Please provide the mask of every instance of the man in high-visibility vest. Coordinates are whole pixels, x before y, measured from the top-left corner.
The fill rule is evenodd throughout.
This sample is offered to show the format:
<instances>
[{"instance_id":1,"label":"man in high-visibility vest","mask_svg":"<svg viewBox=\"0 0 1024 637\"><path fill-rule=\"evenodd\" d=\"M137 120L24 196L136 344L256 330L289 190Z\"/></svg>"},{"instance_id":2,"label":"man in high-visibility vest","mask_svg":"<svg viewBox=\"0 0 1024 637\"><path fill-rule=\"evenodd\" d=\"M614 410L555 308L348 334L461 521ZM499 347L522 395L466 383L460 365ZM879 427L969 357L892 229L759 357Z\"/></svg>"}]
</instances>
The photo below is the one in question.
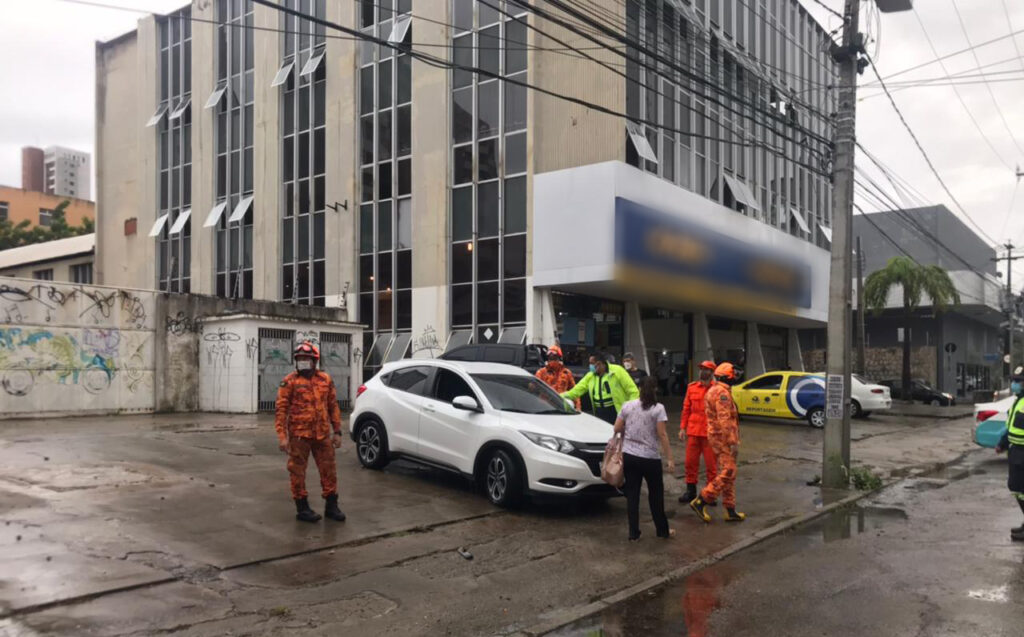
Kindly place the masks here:
<instances>
[{"instance_id":1,"label":"man in high-visibility vest","mask_svg":"<svg viewBox=\"0 0 1024 637\"><path fill-rule=\"evenodd\" d=\"M1024 370L1019 366L1011 377L1010 391L1017 399L1009 411L1009 416L1007 420L1007 432L1002 438L996 448L997 454L1008 450L1008 488L1015 497L1020 508L1024 513ZM1024 541L1024 523L1020 526L1011 529L1011 539L1015 541Z\"/></svg>"},{"instance_id":2,"label":"man in high-visibility vest","mask_svg":"<svg viewBox=\"0 0 1024 637\"><path fill-rule=\"evenodd\" d=\"M622 367L608 362L606 356L601 353L596 353L590 357L590 370L575 387L561 394L565 399L576 400L585 394L589 394L594 416L606 421L610 424L614 424L624 403L639 398L639 392L628 372Z\"/></svg>"}]
</instances>

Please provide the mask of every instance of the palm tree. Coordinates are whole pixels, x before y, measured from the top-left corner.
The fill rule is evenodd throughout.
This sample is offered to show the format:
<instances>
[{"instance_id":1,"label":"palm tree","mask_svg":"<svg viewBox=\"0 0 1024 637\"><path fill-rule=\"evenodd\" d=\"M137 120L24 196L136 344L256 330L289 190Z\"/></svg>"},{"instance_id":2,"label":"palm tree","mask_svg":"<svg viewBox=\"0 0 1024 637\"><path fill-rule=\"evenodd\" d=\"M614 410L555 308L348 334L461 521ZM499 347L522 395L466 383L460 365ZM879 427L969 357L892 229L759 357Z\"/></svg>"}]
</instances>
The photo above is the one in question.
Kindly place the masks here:
<instances>
[{"instance_id":1,"label":"palm tree","mask_svg":"<svg viewBox=\"0 0 1024 637\"><path fill-rule=\"evenodd\" d=\"M941 312L948 304L956 305L960 303L960 296L947 272L937 265L922 265L905 256L898 256L889 260L885 268L874 272L865 280L864 289L865 307L873 310L876 314L885 309L891 287L898 286L902 289L904 328L902 368L902 391L904 400L911 400L911 355L910 328L913 311L920 303L924 294L931 299L931 304L936 312Z\"/></svg>"}]
</instances>

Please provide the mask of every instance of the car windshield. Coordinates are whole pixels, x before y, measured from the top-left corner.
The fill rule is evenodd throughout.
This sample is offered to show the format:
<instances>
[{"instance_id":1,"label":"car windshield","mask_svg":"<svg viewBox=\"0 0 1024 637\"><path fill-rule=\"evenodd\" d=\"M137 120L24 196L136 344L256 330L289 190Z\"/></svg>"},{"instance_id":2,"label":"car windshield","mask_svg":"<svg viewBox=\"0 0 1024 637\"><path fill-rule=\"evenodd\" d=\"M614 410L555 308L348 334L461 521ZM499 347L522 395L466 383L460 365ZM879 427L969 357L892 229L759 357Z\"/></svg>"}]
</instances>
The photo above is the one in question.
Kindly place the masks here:
<instances>
[{"instance_id":1,"label":"car windshield","mask_svg":"<svg viewBox=\"0 0 1024 637\"><path fill-rule=\"evenodd\" d=\"M873 384L869 380L862 376L858 374L852 374L852 377L858 381L862 384Z\"/></svg>"},{"instance_id":2,"label":"car windshield","mask_svg":"<svg viewBox=\"0 0 1024 637\"><path fill-rule=\"evenodd\" d=\"M495 409L507 412L531 414L558 414L562 415L576 413L565 400L545 383L534 377L519 375L473 374L473 378Z\"/></svg>"}]
</instances>

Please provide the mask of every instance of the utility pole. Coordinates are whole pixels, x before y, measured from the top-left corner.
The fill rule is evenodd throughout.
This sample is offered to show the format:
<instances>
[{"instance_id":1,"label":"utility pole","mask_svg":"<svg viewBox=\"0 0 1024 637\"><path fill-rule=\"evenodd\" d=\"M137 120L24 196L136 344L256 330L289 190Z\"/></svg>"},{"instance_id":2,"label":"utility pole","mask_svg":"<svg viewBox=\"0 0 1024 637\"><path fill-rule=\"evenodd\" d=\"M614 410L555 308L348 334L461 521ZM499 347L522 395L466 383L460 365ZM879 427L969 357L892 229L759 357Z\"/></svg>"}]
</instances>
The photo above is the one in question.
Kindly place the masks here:
<instances>
[{"instance_id":1,"label":"utility pole","mask_svg":"<svg viewBox=\"0 0 1024 637\"><path fill-rule=\"evenodd\" d=\"M859 32L860 0L845 0L842 46L832 48L831 55L840 67L833 179L833 235L830 276L827 343L826 416L823 451L822 486L829 488L847 488L849 481L850 453L850 416L849 407L851 363L851 293L852 281L851 244L855 143L856 91L859 62L858 54L863 52L863 37Z\"/></svg>"},{"instance_id":2,"label":"utility pole","mask_svg":"<svg viewBox=\"0 0 1024 637\"><path fill-rule=\"evenodd\" d=\"M1016 306L1012 284L1013 262L1017 260L1024 259L1024 255L1013 255L1012 252L1016 247L1009 241L1001 246L1006 249L1006 256L991 258L994 262L1007 261L1007 285L1005 299L1005 310L1007 321L1007 332L1005 356L1005 369L1007 377L1013 372L1013 336L1016 323ZM1018 171L1018 177L1022 175Z\"/></svg>"},{"instance_id":3,"label":"utility pole","mask_svg":"<svg viewBox=\"0 0 1024 637\"><path fill-rule=\"evenodd\" d=\"M856 237L856 247L857 297L857 323L856 327L857 333L857 373L861 374L862 376L866 374L866 361L865 322L864 287L863 273L865 262L865 257L862 251L861 236Z\"/></svg>"}]
</instances>

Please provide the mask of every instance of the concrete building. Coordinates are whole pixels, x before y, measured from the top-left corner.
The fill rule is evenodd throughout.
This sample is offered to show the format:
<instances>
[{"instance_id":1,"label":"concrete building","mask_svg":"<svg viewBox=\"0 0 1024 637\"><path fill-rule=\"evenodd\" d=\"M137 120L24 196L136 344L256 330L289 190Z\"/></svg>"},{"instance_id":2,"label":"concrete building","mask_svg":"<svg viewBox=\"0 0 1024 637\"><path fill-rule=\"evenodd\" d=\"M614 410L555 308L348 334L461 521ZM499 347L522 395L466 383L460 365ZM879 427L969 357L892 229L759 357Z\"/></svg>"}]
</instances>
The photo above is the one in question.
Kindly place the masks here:
<instances>
[{"instance_id":1,"label":"concrete building","mask_svg":"<svg viewBox=\"0 0 1024 637\"><path fill-rule=\"evenodd\" d=\"M85 152L59 146L49 146L45 150L34 147L22 147L22 188L54 195L77 198L87 200L91 199L91 155Z\"/></svg>"},{"instance_id":2,"label":"concrete building","mask_svg":"<svg viewBox=\"0 0 1024 637\"><path fill-rule=\"evenodd\" d=\"M664 354L683 366L710 356L743 364L749 372L802 364L795 328L821 326L826 322L831 195L827 171L835 72L825 51L831 38L795 0L734 2L597 0L586 14L570 15L551 7L536 15L513 3L439 0L369 3L281 2L399 47L368 43L249 0L195 2L170 15L143 17L135 31L97 45L98 280L104 284L332 306L368 327L360 351L371 374L385 360L436 354L467 342L560 342L573 359L596 349L654 357ZM624 41L593 33L592 16L617 31Z\"/></svg>"},{"instance_id":3,"label":"concrete building","mask_svg":"<svg viewBox=\"0 0 1024 637\"><path fill-rule=\"evenodd\" d=\"M95 254L95 233L88 234L40 243L0 251L0 276L89 284L93 283L93 265Z\"/></svg>"},{"instance_id":4,"label":"concrete building","mask_svg":"<svg viewBox=\"0 0 1024 637\"><path fill-rule=\"evenodd\" d=\"M889 211L854 216L854 237L861 237L865 277L885 267L891 257L908 255L922 265L936 265L947 271L961 297L959 305L937 313L927 296L913 314L909 336L905 334L901 288L892 289L883 312L868 311L865 316L867 375L875 380L898 379L902 373L903 338L910 337L912 352L912 377L924 379L939 389L972 400L974 391L1001 386L1002 333L999 325L1006 320L1002 307L1005 286L996 275L995 250L946 207L941 205L900 211ZM804 335L804 351L816 367L824 365L824 331Z\"/></svg>"},{"instance_id":5,"label":"concrete building","mask_svg":"<svg viewBox=\"0 0 1024 637\"><path fill-rule=\"evenodd\" d=\"M45 187L44 180L44 153L41 148L33 147L23 147L21 151L22 155L21 161L22 169L22 177L21 188L28 191L43 192Z\"/></svg>"},{"instance_id":6,"label":"concrete building","mask_svg":"<svg viewBox=\"0 0 1024 637\"><path fill-rule=\"evenodd\" d=\"M16 225L26 220L30 222L30 228L38 225L49 226L54 211L61 202L69 201L65 209L65 219L70 226L80 226L86 218L96 221L96 212L94 203L90 201L0 185L0 221L7 220Z\"/></svg>"}]
</instances>

